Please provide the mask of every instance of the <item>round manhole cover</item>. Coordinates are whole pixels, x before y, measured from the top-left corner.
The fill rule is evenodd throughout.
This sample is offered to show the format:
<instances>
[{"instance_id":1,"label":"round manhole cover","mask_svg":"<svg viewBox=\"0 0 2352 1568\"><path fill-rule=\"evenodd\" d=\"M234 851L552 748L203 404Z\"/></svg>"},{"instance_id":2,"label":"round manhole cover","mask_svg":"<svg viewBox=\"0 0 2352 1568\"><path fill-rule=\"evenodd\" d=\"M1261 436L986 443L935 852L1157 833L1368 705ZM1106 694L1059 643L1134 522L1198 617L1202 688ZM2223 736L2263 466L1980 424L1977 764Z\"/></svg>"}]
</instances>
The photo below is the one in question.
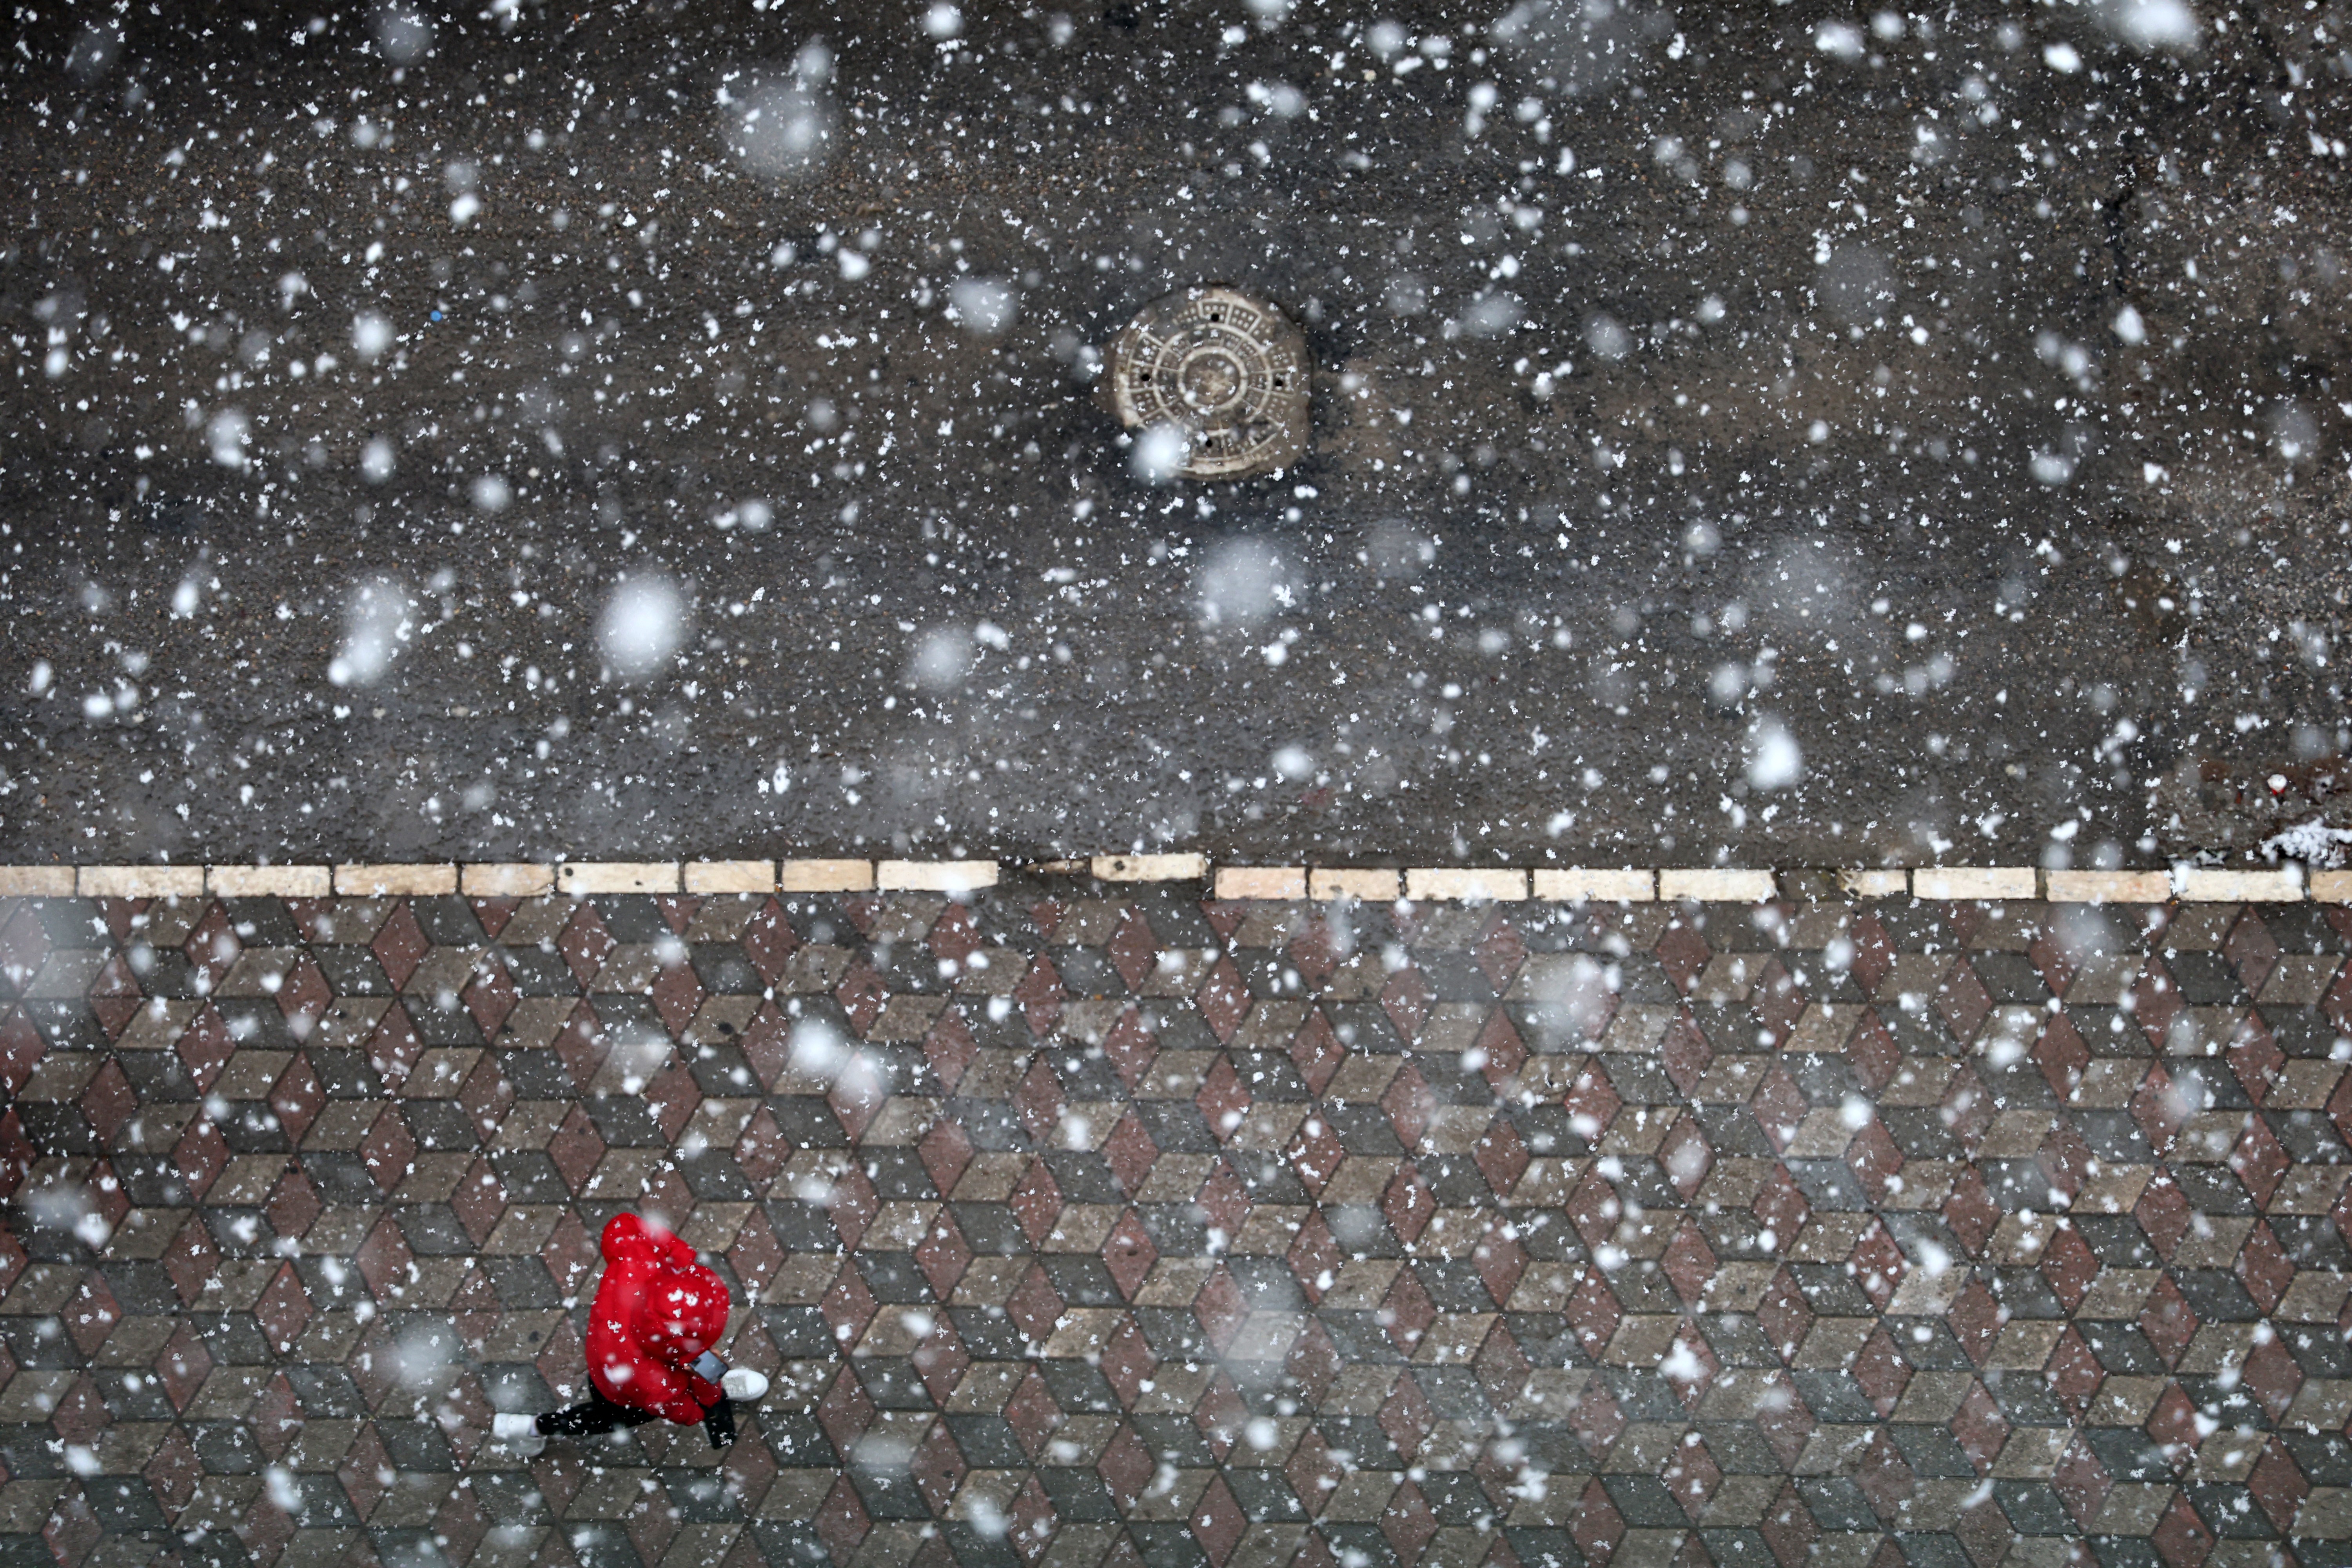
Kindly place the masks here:
<instances>
[{"instance_id":1,"label":"round manhole cover","mask_svg":"<svg viewBox=\"0 0 2352 1568\"><path fill-rule=\"evenodd\" d=\"M1169 426L1187 438L1178 472L1194 479L1232 479L1288 467L1305 453L1307 437L1307 360L1303 334L1276 308L1225 287L1192 288L1148 305L1118 336L1111 353L1111 389L1118 416L1130 429Z\"/></svg>"}]
</instances>

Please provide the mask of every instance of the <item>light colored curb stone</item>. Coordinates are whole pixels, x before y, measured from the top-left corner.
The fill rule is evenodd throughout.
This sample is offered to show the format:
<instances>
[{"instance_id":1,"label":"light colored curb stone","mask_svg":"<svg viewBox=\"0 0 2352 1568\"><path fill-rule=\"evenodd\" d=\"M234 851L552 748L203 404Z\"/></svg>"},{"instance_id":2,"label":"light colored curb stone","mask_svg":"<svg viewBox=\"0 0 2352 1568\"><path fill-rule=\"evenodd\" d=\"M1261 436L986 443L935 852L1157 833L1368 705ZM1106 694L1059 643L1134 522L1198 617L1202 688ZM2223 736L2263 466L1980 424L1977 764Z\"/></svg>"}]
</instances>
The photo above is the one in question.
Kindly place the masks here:
<instances>
[{"instance_id":1,"label":"light colored curb stone","mask_svg":"<svg viewBox=\"0 0 2352 1568\"><path fill-rule=\"evenodd\" d=\"M1667 868L1659 870L1659 899L1671 901L1763 902L1775 898L1777 890L1772 873L1767 870Z\"/></svg>"},{"instance_id":2,"label":"light colored curb stone","mask_svg":"<svg viewBox=\"0 0 2352 1568\"><path fill-rule=\"evenodd\" d=\"M523 898L543 896L553 890L554 867L524 863L466 865L461 868L460 890L467 896Z\"/></svg>"},{"instance_id":3,"label":"light colored curb stone","mask_svg":"<svg viewBox=\"0 0 2352 1568\"><path fill-rule=\"evenodd\" d=\"M1206 858L1198 854L1156 854L1150 855L1097 856L1091 859L1091 874L1099 880L1120 882L1147 882L1198 880L1207 877Z\"/></svg>"},{"instance_id":4,"label":"light colored curb stone","mask_svg":"<svg viewBox=\"0 0 2352 1568\"><path fill-rule=\"evenodd\" d=\"M857 892L872 890L877 886L873 863L860 859L785 859L779 868L778 888L784 892Z\"/></svg>"},{"instance_id":5,"label":"light colored curb stone","mask_svg":"<svg viewBox=\"0 0 2352 1568\"><path fill-rule=\"evenodd\" d=\"M999 866L992 860L941 862L883 861L874 868L873 885L877 890L902 890L959 893L995 886L999 879Z\"/></svg>"},{"instance_id":6,"label":"light colored curb stone","mask_svg":"<svg viewBox=\"0 0 2352 1568\"><path fill-rule=\"evenodd\" d=\"M1607 901L1646 902L1655 900L1655 873L1648 869L1538 869L1532 873L1533 895L1537 900L1558 902Z\"/></svg>"},{"instance_id":7,"label":"light colored curb stone","mask_svg":"<svg viewBox=\"0 0 2352 1568\"><path fill-rule=\"evenodd\" d=\"M298 898L323 898L331 895L332 873L326 866L215 866L208 869L207 887L212 896L228 898L262 897Z\"/></svg>"},{"instance_id":8,"label":"light colored curb stone","mask_svg":"<svg viewBox=\"0 0 2352 1568\"><path fill-rule=\"evenodd\" d=\"M333 887L338 895L365 897L425 897L455 895L458 889L458 868L453 864L387 864L383 865L343 865L334 868Z\"/></svg>"},{"instance_id":9,"label":"light colored curb stone","mask_svg":"<svg viewBox=\"0 0 2352 1568\"><path fill-rule=\"evenodd\" d=\"M147 898L202 898L205 888L204 867L117 866L113 867L80 867L77 872L77 890L82 897Z\"/></svg>"},{"instance_id":10,"label":"light colored curb stone","mask_svg":"<svg viewBox=\"0 0 2352 1568\"><path fill-rule=\"evenodd\" d=\"M2315 901L2339 903L2352 902L2352 870L2313 870L2308 876L2308 897Z\"/></svg>"},{"instance_id":11,"label":"light colored curb stone","mask_svg":"<svg viewBox=\"0 0 2352 1568\"><path fill-rule=\"evenodd\" d=\"M1299 900L1307 897L1307 873L1304 868L1220 867L1215 872L1214 893L1219 900Z\"/></svg>"},{"instance_id":12,"label":"light colored curb stone","mask_svg":"<svg viewBox=\"0 0 2352 1568\"><path fill-rule=\"evenodd\" d=\"M1917 868L1911 874L1912 892L1917 899L1951 901L1970 900L2033 900L2038 895L2036 874L2032 868Z\"/></svg>"},{"instance_id":13,"label":"light colored curb stone","mask_svg":"<svg viewBox=\"0 0 2352 1568\"><path fill-rule=\"evenodd\" d=\"M564 862L557 867L557 891L569 895L648 893L671 895L680 889L678 863Z\"/></svg>"},{"instance_id":14,"label":"light colored curb stone","mask_svg":"<svg viewBox=\"0 0 2352 1568\"><path fill-rule=\"evenodd\" d=\"M777 883L775 862L765 860L692 861L683 867L683 889L689 894L767 893L775 889Z\"/></svg>"},{"instance_id":15,"label":"light colored curb stone","mask_svg":"<svg viewBox=\"0 0 2352 1568\"><path fill-rule=\"evenodd\" d=\"M2046 897L2050 901L2070 903L2163 903L2171 900L2170 876L2163 871L2137 871L2126 872L2053 870L2045 873Z\"/></svg>"},{"instance_id":16,"label":"light colored curb stone","mask_svg":"<svg viewBox=\"0 0 2352 1568\"><path fill-rule=\"evenodd\" d=\"M997 885L1001 868L988 860L938 862L803 859L465 865L441 863L319 866L0 866L0 897L201 898L219 897L530 897L547 894L835 892L880 890L962 892ZM1686 900L1762 903L1779 896L1775 875L1763 869L1619 868L1372 868L1221 867L1213 875L1214 896L1225 900L1522 900L1530 897L1549 902ZM1857 898L1912 894L1923 900L2089 903L2352 901L2352 870L2312 870L2291 865L2281 868L2037 872L2030 868L1846 868L1832 874L1840 891ZM1055 865L1115 883L1211 879L1211 869L1201 854L1099 857Z\"/></svg>"},{"instance_id":17,"label":"light colored curb stone","mask_svg":"<svg viewBox=\"0 0 2352 1568\"><path fill-rule=\"evenodd\" d=\"M1401 877L1394 868L1313 868L1308 873L1309 896L1319 902L1351 898L1367 901L1394 901L1401 894Z\"/></svg>"},{"instance_id":18,"label":"light colored curb stone","mask_svg":"<svg viewBox=\"0 0 2352 1568\"><path fill-rule=\"evenodd\" d=\"M2286 867L2274 870L2225 870L2186 868L2176 870L2172 881L2178 898L2183 902L2300 902L2305 897L2299 868Z\"/></svg>"},{"instance_id":19,"label":"light colored curb stone","mask_svg":"<svg viewBox=\"0 0 2352 1568\"><path fill-rule=\"evenodd\" d=\"M1411 868L1406 870L1406 895L1410 900L1432 901L1522 901L1528 897L1528 872L1519 869L1451 868Z\"/></svg>"}]
</instances>

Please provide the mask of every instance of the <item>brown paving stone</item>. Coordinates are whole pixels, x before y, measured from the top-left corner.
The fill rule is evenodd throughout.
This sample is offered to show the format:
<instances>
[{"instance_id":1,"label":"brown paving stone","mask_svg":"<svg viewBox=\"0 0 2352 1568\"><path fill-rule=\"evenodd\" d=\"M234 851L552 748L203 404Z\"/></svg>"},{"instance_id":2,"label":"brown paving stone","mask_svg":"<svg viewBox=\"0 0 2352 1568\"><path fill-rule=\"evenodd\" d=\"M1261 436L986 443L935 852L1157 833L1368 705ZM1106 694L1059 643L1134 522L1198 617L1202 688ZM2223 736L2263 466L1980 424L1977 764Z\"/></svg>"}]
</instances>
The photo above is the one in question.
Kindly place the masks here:
<instances>
[{"instance_id":1,"label":"brown paving stone","mask_svg":"<svg viewBox=\"0 0 2352 1568\"><path fill-rule=\"evenodd\" d=\"M167 1273L184 1305L192 1308L203 1300L207 1287L218 1275L219 1258L217 1249L203 1222L193 1217L178 1227L162 1258Z\"/></svg>"},{"instance_id":2,"label":"brown paving stone","mask_svg":"<svg viewBox=\"0 0 2352 1568\"><path fill-rule=\"evenodd\" d=\"M0 1090L13 1097L21 1091L47 1047L45 1039L20 1008L0 1012Z\"/></svg>"},{"instance_id":3,"label":"brown paving stone","mask_svg":"<svg viewBox=\"0 0 2352 1568\"><path fill-rule=\"evenodd\" d=\"M152 1369L175 1408L185 1410L209 1374L213 1362L201 1339L184 1324L174 1330L172 1338L155 1356Z\"/></svg>"},{"instance_id":4,"label":"brown paving stone","mask_svg":"<svg viewBox=\"0 0 2352 1568\"><path fill-rule=\"evenodd\" d=\"M2176 1495L2149 1538L2168 1568L2199 1568L2210 1554L2215 1541L2211 1531L2183 1495Z\"/></svg>"},{"instance_id":5,"label":"brown paving stone","mask_svg":"<svg viewBox=\"0 0 2352 1568\"><path fill-rule=\"evenodd\" d=\"M42 1533L45 1543L61 1568L79 1568L103 1538L102 1527L80 1493L71 1491L61 1500L44 1523Z\"/></svg>"},{"instance_id":6,"label":"brown paving stone","mask_svg":"<svg viewBox=\"0 0 2352 1568\"><path fill-rule=\"evenodd\" d=\"M141 1474L168 1519L177 1519L194 1500L204 1475L203 1464L185 1429L174 1426L165 1436Z\"/></svg>"},{"instance_id":7,"label":"brown paving stone","mask_svg":"<svg viewBox=\"0 0 2352 1568\"><path fill-rule=\"evenodd\" d=\"M547 1145L547 1152L568 1188L576 1194L584 1187L604 1154L605 1144L583 1109L574 1104L566 1112L561 1125Z\"/></svg>"},{"instance_id":8,"label":"brown paving stone","mask_svg":"<svg viewBox=\"0 0 2352 1568\"><path fill-rule=\"evenodd\" d=\"M252 1309L256 1319L275 1351L285 1355L298 1342L312 1313L308 1295L296 1270L290 1265L280 1265Z\"/></svg>"},{"instance_id":9,"label":"brown paving stone","mask_svg":"<svg viewBox=\"0 0 2352 1568\"><path fill-rule=\"evenodd\" d=\"M1139 910L1128 909L1120 910L1108 943L1108 956L1130 991L1140 992L1154 973L1160 946L1147 921Z\"/></svg>"},{"instance_id":10,"label":"brown paving stone","mask_svg":"<svg viewBox=\"0 0 2352 1568\"><path fill-rule=\"evenodd\" d=\"M404 1006L395 1001L383 1011L364 1045L367 1062L390 1090L397 1094L424 1054L424 1048Z\"/></svg>"},{"instance_id":11,"label":"brown paving stone","mask_svg":"<svg viewBox=\"0 0 2352 1568\"><path fill-rule=\"evenodd\" d=\"M91 1075L77 1103L93 1131L107 1145L114 1144L122 1127L138 1109L137 1094L118 1061L110 1059L100 1064L96 1072Z\"/></svg>"},{"instance_id":12,"label":"brown paving stone","mask_svg":"<svg viewBox=\"0 0 2352 1568\"><path fill-rule=\"evenodd\" d=\"M431 947L408 904L404 901L394 902L368 945L395 989L404 989Z\"/></svg>"},{"instance_id":13,"label":"brown paving stone","mask_svg":"<svg viewBox=\"0 0 2352 1568\"><path fill-rule=\"evenodd\" d=\"M273 1188L264 1212L273 1230L279 1237L298 1239L305 1236L325 1206L310 1177L298 1164L289 1169Z\"/></svg>"},{"instance_id":14,"label":"brown paving stone","mask_svg":"<svg viewBox=\"0 0 2352 1568\"><path fill-rule=\"evenodd\" d=\"M283 1460L290 1445L300 1436L306 1425L301 1406L290 1382L282 1372L270 1380L248 1414L247 1421L262 1451L275 1460Z\"/></svg>"}]
</instances>

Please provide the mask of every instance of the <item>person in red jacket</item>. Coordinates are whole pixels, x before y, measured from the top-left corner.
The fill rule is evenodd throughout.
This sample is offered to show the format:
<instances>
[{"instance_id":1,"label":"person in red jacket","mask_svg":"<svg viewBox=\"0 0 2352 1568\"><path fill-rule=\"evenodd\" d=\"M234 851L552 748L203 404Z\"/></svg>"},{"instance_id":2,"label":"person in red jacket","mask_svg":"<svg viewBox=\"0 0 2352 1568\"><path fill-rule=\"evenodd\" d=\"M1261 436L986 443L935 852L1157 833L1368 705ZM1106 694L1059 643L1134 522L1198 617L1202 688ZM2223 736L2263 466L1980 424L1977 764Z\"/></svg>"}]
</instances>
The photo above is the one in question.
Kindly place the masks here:
<instances>
[{"instance_id":1,"label":"person in red jacket","mask_svg":"<svg viewBox=\"0 0 2352 1568\"><path fill-rule=\"evenodd\" d=\"M751 1369L729 1369L711 1351L725 1333L730 1302L725 1284L674 1233L625 1213L606 1225L600 1244L607 1266L593 1301L584 1346L592 1394L588 1403L541 1415L501 1413L494 1416L493 1436L523 1454L537 1454L550 1436L592 1436L663 1417L679 1424L702 1423L714 1447L724 1447L734 1440L733 1400L756 1400L765 1393L768 1380Z\"/></svg>"}]
</instances>

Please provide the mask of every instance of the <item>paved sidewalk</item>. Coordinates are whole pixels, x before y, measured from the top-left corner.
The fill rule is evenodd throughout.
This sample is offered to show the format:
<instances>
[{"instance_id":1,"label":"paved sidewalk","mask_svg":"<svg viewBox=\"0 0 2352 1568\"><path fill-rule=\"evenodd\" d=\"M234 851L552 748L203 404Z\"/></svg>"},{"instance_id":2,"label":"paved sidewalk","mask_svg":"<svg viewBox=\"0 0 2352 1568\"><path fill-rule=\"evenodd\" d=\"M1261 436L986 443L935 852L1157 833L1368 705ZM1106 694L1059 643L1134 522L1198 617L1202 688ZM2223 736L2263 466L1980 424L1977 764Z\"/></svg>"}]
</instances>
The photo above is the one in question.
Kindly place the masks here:
<instances>
[{"instance_id":1,"label":"paved sidewalk","mask_svg":"<svg viewBox=\"0 0 2352 1568\"><path fill-rule=\"evenodd\" d=\"M1221 902L1085 885L979 895L1 901L0 1563L772 1564L1727 1564L1965 1568L2352 1561L2352 1360L2346 1313L2352 914L2340 908L1944 903L1334 906ZM667 1215L739 1289L731 1358L773 1373L775 1389L723 1460L695 1430L653 1426L521 1463L484 1441L490 1414L575 1397L598 1226L637 1205Z\"/></svg>"}]
</instances>

